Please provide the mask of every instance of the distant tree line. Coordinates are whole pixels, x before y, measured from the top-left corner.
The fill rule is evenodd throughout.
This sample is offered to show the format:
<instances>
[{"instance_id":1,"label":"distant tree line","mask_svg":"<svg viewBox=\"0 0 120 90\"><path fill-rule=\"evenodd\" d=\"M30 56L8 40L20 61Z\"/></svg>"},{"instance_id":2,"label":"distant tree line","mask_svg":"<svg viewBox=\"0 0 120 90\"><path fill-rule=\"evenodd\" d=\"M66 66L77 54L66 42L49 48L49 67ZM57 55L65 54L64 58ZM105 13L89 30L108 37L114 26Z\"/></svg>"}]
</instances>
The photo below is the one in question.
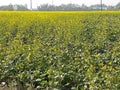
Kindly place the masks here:
<instances>
[{"instance_id":1,"label":"distant tree line","mask_svg":"<svg viewBox=\"0 0 120 90\"><path fill-rule=\"evenodd\" d=\"M34 9L34 8L31 10L41 11L75 11L90 10L101 10L101 5L100 4L90 5L92 6L87 6L83 4L81 6L77 4L62 4L58 6L46 4L44 4L42 5L36 7L38 8ZM13 5L12 4L8 5L0 6L0 10L11 10L14 11L12 10L23 11L29 10L31 9L28 9L27 5ZM108 6L104 4L102 6L102 10L120 10L120 3L116 4L118 5L112 6Z\"/></svg>"},{"instance_id":2,"label":"distant tree line","mask_svg":"<svg viewBox=\"0 0 120 90\"><path fill-rule=\"evenodd\" d=\"M14 5L10 4L11 5L6 5L0 6L0 10L9 11L17 10L20 11L24 11L29 10L27 7L27 5L16 5L18 4Z\"/></svg>"},{"instance_id":3,"label":"distant tree line","mask_svg":"<svg viewBox=\"0 0 120 90\"><path fill-rule=\"evenodd\" d=\"M81 5L81 6L77 4L62 4L58 6L46 4L44 4L39 6L38 5L37 10L42 11L78 11L82 10L80 11L85 10L101 10L101 5L100 4L90 5L92 6L87 6L84 4ZM116 4L118 5L112 6L108 6L104 4L102 6L102 10L120 10L120 3Z\"/></svg>"}]
</instances>

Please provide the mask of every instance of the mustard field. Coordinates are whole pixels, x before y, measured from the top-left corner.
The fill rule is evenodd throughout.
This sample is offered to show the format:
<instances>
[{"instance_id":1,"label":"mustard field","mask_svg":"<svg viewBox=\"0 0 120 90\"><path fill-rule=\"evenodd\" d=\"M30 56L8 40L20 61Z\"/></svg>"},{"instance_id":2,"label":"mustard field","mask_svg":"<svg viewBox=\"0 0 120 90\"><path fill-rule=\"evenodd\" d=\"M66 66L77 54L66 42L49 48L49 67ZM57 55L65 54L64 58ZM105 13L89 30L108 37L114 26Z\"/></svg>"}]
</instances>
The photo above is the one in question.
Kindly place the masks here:
<instances>
[{"instance_id":1,"label":"mustard field","mask_svg":"<svg viewBox=\"0 0 120 90\"><path fill-rule=\"evenodd\" d=\"M113 11L105 12L106 11L100 12L95 11L89 12L31 12L14 12L16 11L11 12L5 11L7 12L0 12L0 83L4 82L7 86L12 87L17 87L17 90L33 90L120 90L120 11L112 12Z\"/></svg>"}]
</instances>

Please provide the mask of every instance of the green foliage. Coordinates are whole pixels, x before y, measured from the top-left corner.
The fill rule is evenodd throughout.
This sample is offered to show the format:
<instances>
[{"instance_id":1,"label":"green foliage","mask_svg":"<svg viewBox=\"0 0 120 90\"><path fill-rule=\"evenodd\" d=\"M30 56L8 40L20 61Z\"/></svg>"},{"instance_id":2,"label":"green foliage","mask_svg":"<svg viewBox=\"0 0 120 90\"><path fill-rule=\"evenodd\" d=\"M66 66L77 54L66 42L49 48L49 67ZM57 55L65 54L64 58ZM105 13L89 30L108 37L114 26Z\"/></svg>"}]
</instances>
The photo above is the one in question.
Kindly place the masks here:
<instances>
[{"instance_id":1,"label":"green foliage","mask_svg":"<svg viewBox=\"0 0 120 90\"><path fill-rule=\"evenodd\" d=\"M118 12L59 12L17 12L19 13L13 12L0 12L0 71L0 82L5 82L11 85L14 80L17 84L20 83L24 85L22 86L36 88L39 90L49 89L52 90L89 90L87 89L94 90L120 90L120 13Z\"/></svg>"}]
</instances>

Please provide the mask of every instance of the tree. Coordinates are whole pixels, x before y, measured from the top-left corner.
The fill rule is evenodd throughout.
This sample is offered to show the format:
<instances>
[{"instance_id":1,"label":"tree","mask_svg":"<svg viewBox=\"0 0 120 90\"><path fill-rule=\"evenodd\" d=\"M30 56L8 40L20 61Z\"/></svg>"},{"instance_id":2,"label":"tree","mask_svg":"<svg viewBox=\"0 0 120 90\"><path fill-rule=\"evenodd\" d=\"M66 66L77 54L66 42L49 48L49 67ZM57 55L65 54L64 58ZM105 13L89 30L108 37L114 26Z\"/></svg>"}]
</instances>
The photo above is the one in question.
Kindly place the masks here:
<instances>
[{"instance_id":1,"label":"tree","mask_svg":"<svg viewBox=\"0 0 120 90\"><path fill-rule=\"evenodd\" d=\"M115 7L113 6L108 6L107 9L110 10L115 10Z\"/></svg>"},{"instance_id":2,"label":"tree","mask_svg":"<svg viewBox=\"0 0 120 90\"><path fill-rule=\"evenodd\" d=\"M8 11L14 10L14 8L12 4L8 5L5 5L0 7L0 10L10 10Z\"/></svg>"},{"instance_id":3,"label":"tree","mask_svg":"<svg viewBox=\"0 0 120 90\"><path fill-rule=\"evenodd\" d=\"M116 6L116 9L119 10L120 10L120 4L119 2Z\"/></svg>"},{"instance_id":4,"label":"tree","mask_svg":"<svg viewBox=\"0 0 120 90\"><path fill-rule=\"evenodd\" d=\"M14 5L14 10L23 11L28 10L27 5Z\"/></svg>"}]
</instances>

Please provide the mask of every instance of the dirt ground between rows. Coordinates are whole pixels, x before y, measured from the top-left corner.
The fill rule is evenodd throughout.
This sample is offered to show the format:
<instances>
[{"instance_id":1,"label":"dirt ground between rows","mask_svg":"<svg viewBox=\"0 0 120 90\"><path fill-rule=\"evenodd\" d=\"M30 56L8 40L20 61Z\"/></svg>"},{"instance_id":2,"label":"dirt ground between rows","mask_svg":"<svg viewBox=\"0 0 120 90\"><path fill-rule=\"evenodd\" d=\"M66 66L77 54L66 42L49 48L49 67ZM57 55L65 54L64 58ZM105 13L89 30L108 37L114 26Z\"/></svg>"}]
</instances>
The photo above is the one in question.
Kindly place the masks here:
<instances>
[{"instance_id":1,"label":"dirt ground between rows","mask_svg":"<svg viewBox=\"0 0 120 90\"><path fill-rule=\"evenodd\" d=\"M11 89L5 86L6 87L0 87L0 90L11 90Z\"/></svg>"}]
</instances>

